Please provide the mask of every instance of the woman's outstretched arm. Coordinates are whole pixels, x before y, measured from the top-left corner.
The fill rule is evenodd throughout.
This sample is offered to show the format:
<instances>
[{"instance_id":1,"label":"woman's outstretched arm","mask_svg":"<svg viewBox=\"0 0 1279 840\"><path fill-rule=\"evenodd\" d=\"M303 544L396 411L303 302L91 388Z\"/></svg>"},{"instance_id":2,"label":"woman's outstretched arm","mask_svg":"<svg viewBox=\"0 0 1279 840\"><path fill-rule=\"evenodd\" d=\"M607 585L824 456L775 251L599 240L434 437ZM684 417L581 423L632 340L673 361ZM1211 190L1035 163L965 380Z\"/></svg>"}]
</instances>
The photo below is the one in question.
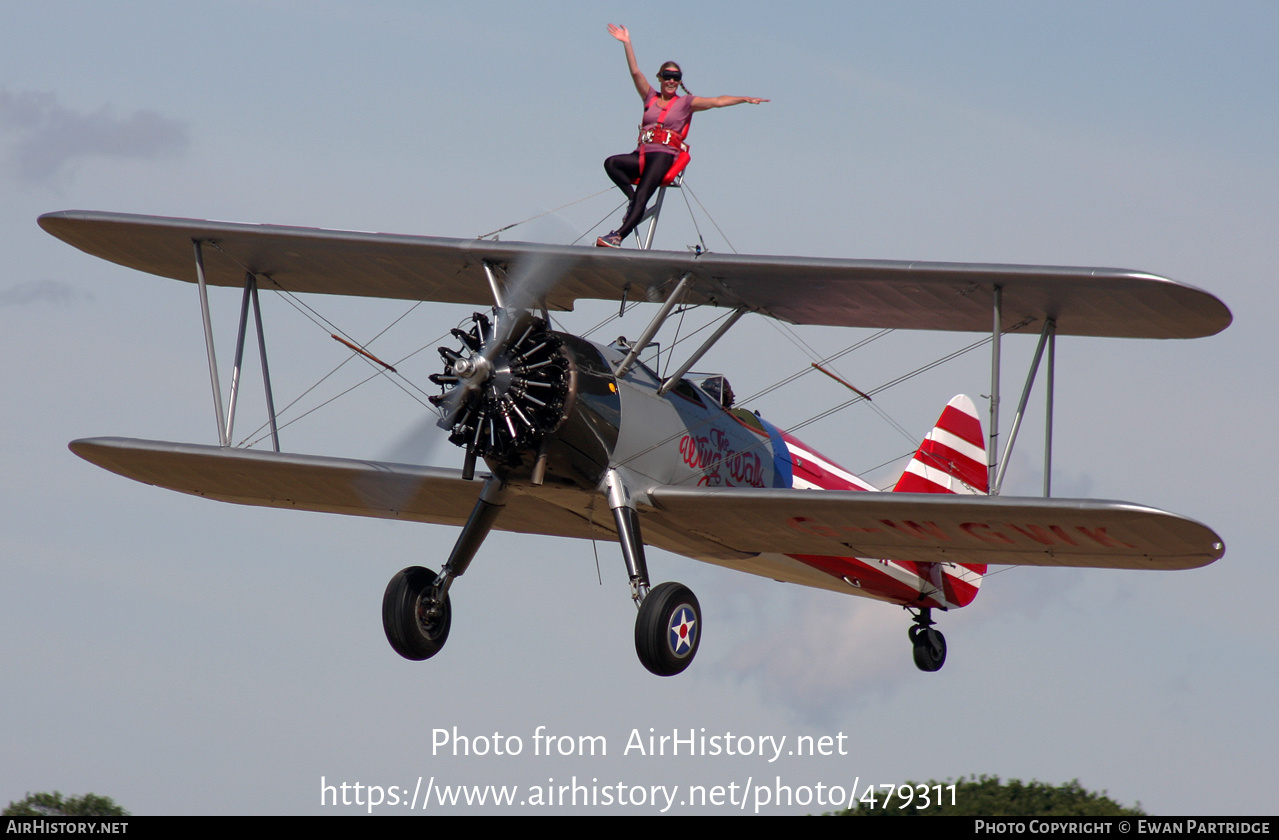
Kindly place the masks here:
<instances>
[{"instance_id":1,"label":"woman's outstretched arm","mask_svg":"<svg viewBox=\"0 0 1279 840\"><path fill-rule=\"evenodd\" d=\"M752 97L730 96L720 96L715 98L693 97L692 111L699 111L741 104L760 104L771 100Z\"/></svg>"},{"instance_id":2,"label":"woman's outstretched arm","mask_svg":"<svg viewBox=\"0 0 1279 840\"><path fill-rule=\"evenodd\" d=\"M647 100L651 93L651 87L639 68L633 50L628 30L623 26L609 24L608 28L611 35L624 44L629 70L637 90L642 99Z\"/></svg>"}]
</instances>

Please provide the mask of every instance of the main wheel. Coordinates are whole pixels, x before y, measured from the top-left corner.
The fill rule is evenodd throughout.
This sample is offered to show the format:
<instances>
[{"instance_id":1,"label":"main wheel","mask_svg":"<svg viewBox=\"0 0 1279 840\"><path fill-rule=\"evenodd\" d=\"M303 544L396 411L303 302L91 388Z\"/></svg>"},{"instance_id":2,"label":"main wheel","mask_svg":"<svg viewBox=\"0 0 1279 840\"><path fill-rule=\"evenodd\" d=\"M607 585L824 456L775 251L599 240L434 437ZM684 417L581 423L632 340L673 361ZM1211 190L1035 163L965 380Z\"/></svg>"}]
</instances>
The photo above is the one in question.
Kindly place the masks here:
<instances>
[{"instance_id":1,"label":"main wheel","mask_svg":"<svg viewBox=\"0 0 1279 840\"><path fill-rule=\"evenodd\" d=\"M667 582L652 589L641 603L635 626L635 641L638 657L646 669L659 676L672 676L685 670L693 660L700 642L700 606L694 594L682 584Z\"/></svg>"},{"instance_id":2,"label":"main wheel","mask_svg":"<svg viewBox=\"0 0 1279 840\"><path fill-rule=\"evenodd\" d=\"M911 628L910 635L913 645L914 662L921 671L932 672L939 671L945 662L947 649L945 639L942 633L930 627L916 625Z\"/></svg>"},{"instance_id":3,"label":"main wheel","mask_svg":"<svg viewBox=\"0 0 1279 840\"><path fill-rule=\"evenodd\" d=\"M451 623L451 608L449 598L446 592L439 614L433 617L428 614L430 603L429 596L436 580L436 573L422 567L409 567L396 574L388 584L384 597L382 614L385 633L392 648L403 657L417 661L428 659L440 651L447 640Z\"/></svg>"}]
</instances>

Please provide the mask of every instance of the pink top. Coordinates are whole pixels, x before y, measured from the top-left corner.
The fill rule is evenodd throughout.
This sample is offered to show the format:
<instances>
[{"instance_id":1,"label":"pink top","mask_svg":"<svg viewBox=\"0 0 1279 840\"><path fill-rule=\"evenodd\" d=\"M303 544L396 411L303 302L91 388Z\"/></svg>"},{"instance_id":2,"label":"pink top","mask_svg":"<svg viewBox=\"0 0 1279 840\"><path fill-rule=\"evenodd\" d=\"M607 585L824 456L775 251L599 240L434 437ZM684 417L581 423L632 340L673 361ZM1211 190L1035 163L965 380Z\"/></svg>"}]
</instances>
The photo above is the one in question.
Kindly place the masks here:
<instances>
[{"instance_id":1,"label":"pink top","mask_svg":"<svg viewBox=\"0 0 1279 840\"><path fill-rule=\"evenodd\" d=\"M678 97L671 105L662 123L664 128L683 133L691 120L693 96ZM642 128L646 128L657 124L663 109L666 105L658 94L653 94L648 101L644 112ZM643 145L643 153L660 153L677 155L679 150L666 145L650 143Z\"/></svg>"}]
</instances>

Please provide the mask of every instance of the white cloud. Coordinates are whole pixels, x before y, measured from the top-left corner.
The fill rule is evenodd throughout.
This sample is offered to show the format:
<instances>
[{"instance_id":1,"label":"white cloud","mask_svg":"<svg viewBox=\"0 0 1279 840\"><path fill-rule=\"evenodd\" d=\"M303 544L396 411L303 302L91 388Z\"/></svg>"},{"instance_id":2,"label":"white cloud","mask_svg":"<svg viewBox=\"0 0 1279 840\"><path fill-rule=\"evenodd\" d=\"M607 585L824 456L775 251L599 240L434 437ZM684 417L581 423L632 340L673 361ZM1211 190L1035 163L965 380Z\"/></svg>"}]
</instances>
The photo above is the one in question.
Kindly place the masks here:
<instances>
[{"instance_id":1,"label":"white cloud","mask_svg":"<svg viewBox=\"0 0 1279 840\"><path fill-rule=\"evenodd\" d=\"M8 142L8 162L19 180L28 183L46 183L52 181L71 163L92 156L116 158L152 159L182 152L190 144L186 122L169 118L150 110L138 110L127 116L118 116L109 105L90 113L79 113L60 104L55 93L40 91L12 91L0 86L0 133Z\"/></svg>"},{"instance_id":2,"label":"white cloud","mask_svg":"<svg viewBox=\"0 0 1279 840\"><path fill-rule=\"evenodd\" d=\"M0 290L0 307L21 306L41 301L64 305L78 298L92 298L90 295L60 281L48 280L38 280L17 283Z\"/></svg>"}]
</instances>

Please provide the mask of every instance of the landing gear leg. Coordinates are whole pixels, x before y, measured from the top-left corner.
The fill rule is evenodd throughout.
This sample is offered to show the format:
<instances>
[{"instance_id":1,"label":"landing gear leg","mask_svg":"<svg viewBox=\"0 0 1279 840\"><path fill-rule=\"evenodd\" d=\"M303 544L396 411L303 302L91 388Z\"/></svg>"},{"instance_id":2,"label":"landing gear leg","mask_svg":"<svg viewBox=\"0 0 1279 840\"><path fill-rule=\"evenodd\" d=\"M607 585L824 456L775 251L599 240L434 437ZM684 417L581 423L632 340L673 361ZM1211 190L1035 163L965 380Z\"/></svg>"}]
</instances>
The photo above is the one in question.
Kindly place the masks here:
<instances>
[{"instance_id":1,"label":"landing gear leg","mask_svg":"<svg viewBox=\"0 0 1279 840\"><path fill-rule=\"evenodd\" d=\"M612 509L616 525L630 584L632 598L638 608L649 594L650 584L637 512L634 508L623 506Z\"/></svg>"},{"instance_id":2,"label":"landing gear leg","mask_svg":"<svg viewBox=\"0 0 1279 840\"><path fill-rule=\"evenodd\" d=\"M640 531L638 512L629 503L625 488L616 472L609 472L609 499L630 581L632 597L639 609L635 627L635 644L638 657L646 669L657 676L671 676L680 673L690 665L700 644L701 628L700 605L691 591L681 584L670 582L661 584L651 590Z\"/></svg>"},{"instance_id":3,"label":"landing gear leg","mask_svg":"<svg viewBox=\"0 0 1279 840\"><path fill-rule=\"evenodd\" d=\"M493 475L486 482L465 526L439 576L424 567L408 567L392 578L384 595L383 610L384 631L392 648L403 657L413 660L424 660L438 653L446 642L451 624L451 607L448 592L453 580L465 572L504 505L505 481Z\"/></svg>"},{"instance_id":4,"label":"landing gear leg","mask_svg":"<svg viewBox=\"0 0 1279 840\"><path fill-rule=\"evenodd\" d=\"M913 647L914 664L922 671L931 672L939 671L945 662L947 649L945 639L941 632L935 629L931 617L931 608L923 607L914 617L914 623L908 631Z\"/></svg>"}]
</instances>

